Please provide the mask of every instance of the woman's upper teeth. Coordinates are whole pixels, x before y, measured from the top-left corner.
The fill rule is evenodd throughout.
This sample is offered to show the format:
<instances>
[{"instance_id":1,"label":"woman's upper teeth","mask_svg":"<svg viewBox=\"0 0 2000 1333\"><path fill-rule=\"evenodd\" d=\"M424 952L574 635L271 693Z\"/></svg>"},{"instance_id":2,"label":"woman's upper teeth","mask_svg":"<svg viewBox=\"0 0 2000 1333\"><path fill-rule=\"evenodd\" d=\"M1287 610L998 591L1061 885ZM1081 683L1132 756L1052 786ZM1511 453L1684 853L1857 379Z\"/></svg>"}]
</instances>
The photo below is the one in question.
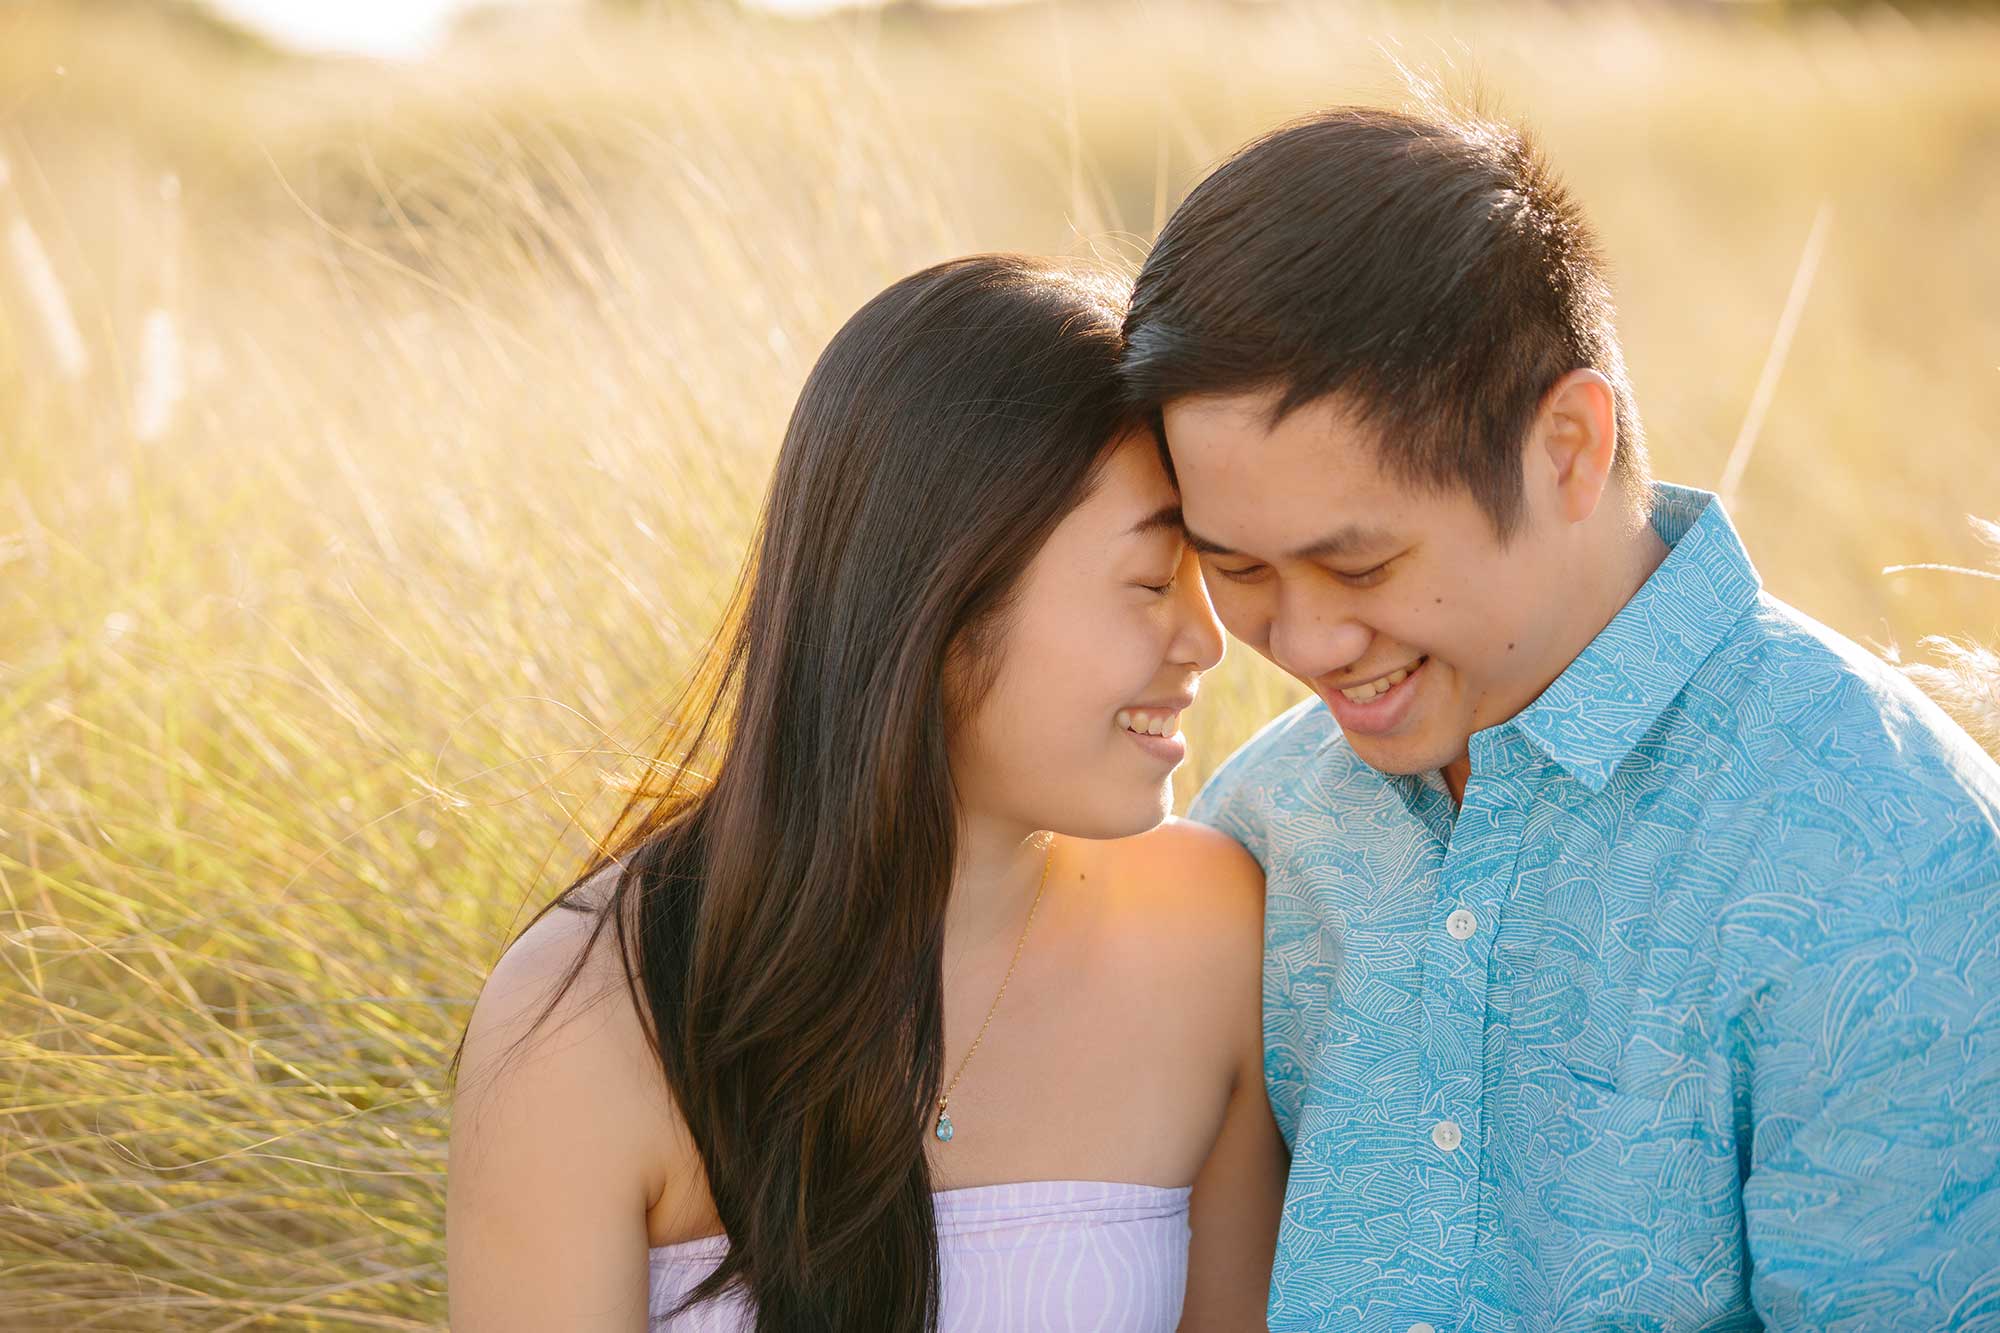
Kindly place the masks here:
<instances>
[{"instance_id":1,"label":"woman's upper teeth","mask_svg":"<svg viewBox=\"0 0 2000 1333\"><path fill-rule=\"evenodd\" d=\"M1421 662L1408 667L1400 668L1384 676L1358 686L1344 689L1342 693L1353 702L1366 702L1387 691L1403 681Z\"/></svg>"},{"instance_id":2,"label":"woman's upper teeth","mask_svg":"<svg viewBox=\"0 0 2000 1333\"><path fill-rule=\"evenodd\" d=\"M1135 709L1122 709L1116 715L1118 726L1138 733L1160 736L1171 736L1177 734L1179 710L1159 711Z\"/></svg>"}]
</instances>

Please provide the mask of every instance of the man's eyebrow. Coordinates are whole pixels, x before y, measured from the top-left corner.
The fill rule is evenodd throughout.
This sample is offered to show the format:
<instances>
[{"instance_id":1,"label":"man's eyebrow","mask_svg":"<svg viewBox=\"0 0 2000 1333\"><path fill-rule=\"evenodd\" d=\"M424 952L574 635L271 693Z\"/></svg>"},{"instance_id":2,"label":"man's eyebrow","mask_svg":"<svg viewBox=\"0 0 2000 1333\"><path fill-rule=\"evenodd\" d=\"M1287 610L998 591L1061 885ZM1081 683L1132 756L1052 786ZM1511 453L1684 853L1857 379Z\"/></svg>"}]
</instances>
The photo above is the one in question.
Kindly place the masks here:
<instances>
[{"instance_id":1,"label":"man's eyebrow","mask_svg":"<svg viewBox=\"0 0 2000 1333\"><path fill-rule=\"evenodd\" d=\"M1331 533L1290 553L1291 559L1308 560L1329 558L1382 548L1395 542L1395 536L1383 529L1370 527L1360 523L1350 523Z\"/></svg>"},{"instance_id":2,"label":"man's eyebrow","mask_svg":"<svg viewBox=\"0 0 2000 1333\"><path fill-rule=\"evenodd\" d=\"M1178 500L1167 504L1135 523L1126 535L1145 535L1161 529L1181 530L1183 526L1182 508Z\"/></svg>"},{"instance_id":3,"label":"man's eyebrow","mask_svg":"<svg viewBox=\"0 0 2000 1333\"><path fill-rule=\"evenodd\" d=\"M1356 523L1351 523L1292 551L1287 558L1297 560L1325 559L1383 547L1395 542L1394 535L1384 530ZM1205 537L1190 530L1186 532L1186 541L1199 553L1214 556L1235 556L1243 554L1224 544Z\"/></svg>"}]
</instances>

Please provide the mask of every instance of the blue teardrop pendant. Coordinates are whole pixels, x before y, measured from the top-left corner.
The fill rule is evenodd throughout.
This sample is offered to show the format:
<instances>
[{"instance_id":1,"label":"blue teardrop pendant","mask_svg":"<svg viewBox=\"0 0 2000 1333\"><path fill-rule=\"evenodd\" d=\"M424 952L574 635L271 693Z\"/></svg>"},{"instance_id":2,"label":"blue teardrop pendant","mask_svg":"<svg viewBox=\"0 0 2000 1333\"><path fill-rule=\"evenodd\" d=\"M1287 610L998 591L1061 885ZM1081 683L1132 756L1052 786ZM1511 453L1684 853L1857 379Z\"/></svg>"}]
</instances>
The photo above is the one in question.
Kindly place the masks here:
<instances>
[{"instance_id":1,"label":"blue teardrop pendant","mask_svg":"<svg viewBox=\"0 0 2000 1333\"><path fill-rule=\"evenodd\" d=\"M947 1111L941 1108L935 1130L935 1135L940 1141L949 1142L954 1136L954 1128Z\"/></svg>"}]
</instances>

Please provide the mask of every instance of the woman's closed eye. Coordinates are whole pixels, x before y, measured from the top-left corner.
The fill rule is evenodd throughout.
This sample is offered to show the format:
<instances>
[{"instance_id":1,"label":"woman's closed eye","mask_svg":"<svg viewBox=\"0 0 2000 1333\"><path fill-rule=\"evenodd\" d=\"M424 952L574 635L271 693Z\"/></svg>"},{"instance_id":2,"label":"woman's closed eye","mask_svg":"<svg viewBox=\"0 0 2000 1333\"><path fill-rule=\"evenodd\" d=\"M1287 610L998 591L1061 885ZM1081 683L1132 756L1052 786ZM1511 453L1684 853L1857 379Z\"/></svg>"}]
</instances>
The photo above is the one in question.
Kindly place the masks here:
<instances>
[{"instance_id":1,"label":"woman's closed eye","mask_svg":"<svg viewBox=\"0 0 2000 1333\"><path fill-rule=\"evenodd\" d=\"M1179 540L1170 540L1169 562L1157 565L1147 572L1156 576L1139 579L1136 585L1156 594L1164 595L1170 592L1179 584L1181 575L1187 565L1187 549Z\"/></svg>"}]
</instances>

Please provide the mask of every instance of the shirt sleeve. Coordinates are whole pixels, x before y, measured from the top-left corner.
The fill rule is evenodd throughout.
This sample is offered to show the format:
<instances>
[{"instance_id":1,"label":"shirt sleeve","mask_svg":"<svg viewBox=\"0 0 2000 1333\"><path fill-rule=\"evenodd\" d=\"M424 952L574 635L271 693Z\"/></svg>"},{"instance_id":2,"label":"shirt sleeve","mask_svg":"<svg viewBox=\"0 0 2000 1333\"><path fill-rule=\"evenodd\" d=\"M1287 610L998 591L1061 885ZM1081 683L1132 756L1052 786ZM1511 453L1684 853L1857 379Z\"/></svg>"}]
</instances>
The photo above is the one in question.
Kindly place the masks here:
<instances>
[{"instance_id":1,"label":"shirt sleeve","mask_svg":"<svg viewBox=\"0 0 2000 1333\"><path fill-rule=\"evenodd\" d=\"M1247 746L1231 757L1203 786L1188 809L1188 818L1226 833L1244 846L1263 865L1265 858L1262 850L1264 842L1262 826L1246 790L1253 766Z\"/></svg>"},{"instance_id":2,"label":"shirt sleeve","mask_svg":"<svg viewBox=\"0 0 2000 1333\"><path fill-rule=\"evenodd\" d=\"M1285 785L1291 766L1285 738L1296 713L1287 713L1238 750L1206 783L1188 811L1188 817L1224 832L1242 844L1260 864L1266 875L1263 981L1263 1009L1265 1085L1273 1112L1288 1149L1293 1141L1306 1079L1298 1055L1303 1037L1304 1009L1292 992L1291 973L1281 963L1284 937L1306 929L1300 923L1310 910L1298 898L1298 889L1270 859L1277 815L1271 794Z\"/></svg>"},{"instance_id":3,"label":"shirt sleeve","mask_svg":"<svg viewBox=\"0 0 2000 1333\"><path fill-rule=\"evenodd\" d=\"M1769 1330L2000 1330L2000 869L1990 829L1962 829L1930 844L1924 859L1877 860L1826 878L1764 866L1812 926L1808 935L1766 941L1765 986L1753 1008L1750 1168L1742 1188L1753 1305Z\"/></svg>"}]
</instances>

